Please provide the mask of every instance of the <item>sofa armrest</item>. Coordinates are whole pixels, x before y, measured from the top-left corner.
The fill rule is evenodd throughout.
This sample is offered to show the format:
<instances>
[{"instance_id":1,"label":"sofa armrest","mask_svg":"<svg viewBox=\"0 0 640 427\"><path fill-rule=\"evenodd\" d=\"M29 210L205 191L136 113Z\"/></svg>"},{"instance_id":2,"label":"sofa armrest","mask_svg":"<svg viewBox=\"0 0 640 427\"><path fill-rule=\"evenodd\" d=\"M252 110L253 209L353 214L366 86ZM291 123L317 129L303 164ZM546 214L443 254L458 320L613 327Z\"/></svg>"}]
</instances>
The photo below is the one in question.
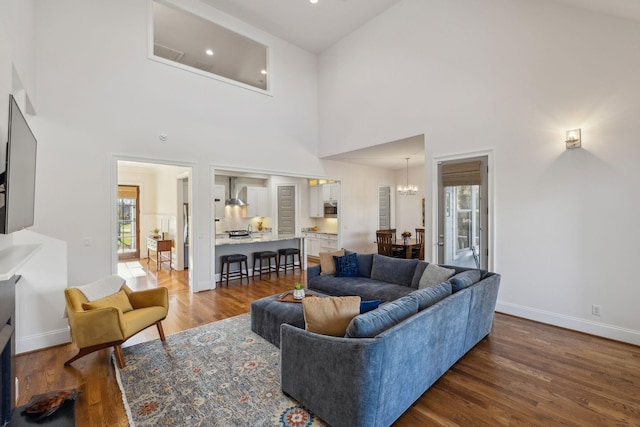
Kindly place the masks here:
<instances>
[{"instance_id":1,"label":"sofa armrest","mask_svg":"<svg viewBox=\"0 0 640 427\"><path fill-rule=\"evenodd\" d=\"M379 340L363 338L359 339L325 336L313 333L284 323L281 327L281 386L284 393L288 394L332 426L378 426L379 418L376 410L377 397L384 353L380 347L385 344Z\"/></svg>"},{"instance_id":2,"label":"sofa armrest","mask_svg":"<svg viewBox=\"0 0 640 427\"><path fill-rule=\"evenodd\" d=\"M110 342L120 341L125 340L123 315L121 311L114 307L107 307L84 311L74 311L67 305L67 310L72 337L79 348L83 348L105 343Z\"/></svg>"},{"instance_id":3,"label":"sofa armrest","mask_svg":"<svg viewBox=\"0 0 640 427\"><path fill-rule=\"evenodd\" d=\"M311 266L307 268L307 288L309 283L309 282L312 278L317 277L319 276L321 272L321 268L319 264L317 265Z\"/></svg>"},{"instance_id":4,"label":"sofa armrest","mask_svg":"<svg viewBox=\"0 0 640 427\"><path fill-rule=\"evenodd\" d=\"M131 306L135 309L157 306L162 307L168 310L169 305L168 300L168 291L166 286L138 291L133 291L127 292Z\"/></svg>"}]
</instances>

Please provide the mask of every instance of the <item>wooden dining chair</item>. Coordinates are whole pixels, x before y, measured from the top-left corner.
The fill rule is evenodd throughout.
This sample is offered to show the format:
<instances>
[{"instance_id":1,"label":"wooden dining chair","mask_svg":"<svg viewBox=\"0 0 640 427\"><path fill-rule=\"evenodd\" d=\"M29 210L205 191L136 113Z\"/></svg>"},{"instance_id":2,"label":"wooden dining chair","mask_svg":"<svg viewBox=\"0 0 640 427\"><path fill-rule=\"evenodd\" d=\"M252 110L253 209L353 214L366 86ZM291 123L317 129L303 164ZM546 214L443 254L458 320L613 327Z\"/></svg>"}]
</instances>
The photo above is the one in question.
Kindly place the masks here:
<instances>
[{"instance_id":1,"label":"wooden dining chair","mask_svg":"<svg viewBox=\"0 0 640 427\"><path fill-rule=\"evenodd\" d=\"M392 245L395 239L393 234L385 230L378 230L376 233L376 240L378 248L378 254L387 256L392 257Z\"/></svg>"},{"instance_id":2,"label":"wooden dining chair","mask_svg":"<svg viewBox=\"0 0 640 427\"><path fill-rule=\"evenodd\" d=\"M424 238L425 228L416 228L415 230L416 242L419 246L412 248L412 258L416 258L419 259L424 260Z\"/></svg>"},{"instance_id":3,"label":"wooden dining chair","mask_svg":"<svg viewBox=\"0 0 640 427\"><path fill-rule=\"evenodd\" d=\"M385 256L403 258L405 257L405 253L403 249L398 248L394 248L393 244L394 244L396 240L395 229L391 229L387 230L376 230L376 239L378 246L378 253Z\"/></svg>"}]
</instances>

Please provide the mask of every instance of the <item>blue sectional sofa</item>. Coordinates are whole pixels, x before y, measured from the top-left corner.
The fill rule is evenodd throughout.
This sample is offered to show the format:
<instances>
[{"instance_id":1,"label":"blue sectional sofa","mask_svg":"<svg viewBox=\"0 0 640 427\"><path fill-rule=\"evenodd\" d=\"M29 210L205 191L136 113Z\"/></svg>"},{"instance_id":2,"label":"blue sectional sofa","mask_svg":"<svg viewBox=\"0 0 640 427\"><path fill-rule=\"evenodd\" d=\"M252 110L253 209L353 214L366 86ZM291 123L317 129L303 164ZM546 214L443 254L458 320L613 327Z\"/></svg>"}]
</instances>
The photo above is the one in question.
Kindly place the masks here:
<instances>
[{"instance_id":1,"label":"blue sectional sofa","mask_svg":"<svg viewBox=\"0 0 640 427\"><path fill-rule=\"evenodd\" d=\"M358 254L358 277L338 277L320 274L319 265L308 269L308 288L330 295L360 295L363 300L378 299L385 301L379 308L357 316L351 321L344 337L324 336L287 324L281 325L281 389L334 427L389 426L458 360L490 332L498 293L500 275L486 271L452 267L454 276L442 283L419 290L419 281L429 263L419 261Z\"/></svg>"}]
</instances>

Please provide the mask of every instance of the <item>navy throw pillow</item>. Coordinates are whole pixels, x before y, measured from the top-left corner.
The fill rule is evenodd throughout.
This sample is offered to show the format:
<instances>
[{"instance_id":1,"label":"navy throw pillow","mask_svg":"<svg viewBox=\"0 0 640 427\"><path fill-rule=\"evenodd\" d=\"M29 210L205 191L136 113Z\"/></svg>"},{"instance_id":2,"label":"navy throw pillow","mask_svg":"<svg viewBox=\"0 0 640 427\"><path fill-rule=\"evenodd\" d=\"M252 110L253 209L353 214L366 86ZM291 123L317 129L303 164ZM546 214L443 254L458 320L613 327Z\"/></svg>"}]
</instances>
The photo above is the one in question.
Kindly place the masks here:
<instances>
[{"instance_id":1,"label":"navy throw pillow","mask_svg":"<svg viewBox=\"0 0 640 427\"><path fill-rule=\"evenodd\" d=\"M379 300L361 301L360 306L360 314L362 314L375 309L381 304L381 300L377 299Z\"/></svg>"},{"instance_id":2,"label":"navy throw pillow","mask_svg":"<svg viewBox=\"0 0 640 427\"><path fill-rule=\"evenodd\" d=\"M351 253L342 257L337 256L333 256L336 270L335 277L358 277L357 253Z\"/></svg>"}]
</instances>

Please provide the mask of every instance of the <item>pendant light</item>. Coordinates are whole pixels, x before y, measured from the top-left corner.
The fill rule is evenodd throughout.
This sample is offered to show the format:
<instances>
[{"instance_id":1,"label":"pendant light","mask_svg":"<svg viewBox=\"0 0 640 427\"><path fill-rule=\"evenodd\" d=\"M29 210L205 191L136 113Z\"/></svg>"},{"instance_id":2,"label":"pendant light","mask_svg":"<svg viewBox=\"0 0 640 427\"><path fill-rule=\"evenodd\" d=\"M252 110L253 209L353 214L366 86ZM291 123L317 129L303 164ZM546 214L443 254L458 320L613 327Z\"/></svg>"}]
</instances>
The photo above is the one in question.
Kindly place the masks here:
<instances>
[{"instance_id":1,"label":"pendant light","mask_svg":"<svg viewBox=\"0 0 640 427\"><path fill-rule=\"evenodd\" d=\"M419 188L415 185L410 185L409 182L409 159L407 156L406 161L406 185L404 186L399 185L398 188L398 194L401 195L416 195Z\"/></svg>"}]
</instances>

